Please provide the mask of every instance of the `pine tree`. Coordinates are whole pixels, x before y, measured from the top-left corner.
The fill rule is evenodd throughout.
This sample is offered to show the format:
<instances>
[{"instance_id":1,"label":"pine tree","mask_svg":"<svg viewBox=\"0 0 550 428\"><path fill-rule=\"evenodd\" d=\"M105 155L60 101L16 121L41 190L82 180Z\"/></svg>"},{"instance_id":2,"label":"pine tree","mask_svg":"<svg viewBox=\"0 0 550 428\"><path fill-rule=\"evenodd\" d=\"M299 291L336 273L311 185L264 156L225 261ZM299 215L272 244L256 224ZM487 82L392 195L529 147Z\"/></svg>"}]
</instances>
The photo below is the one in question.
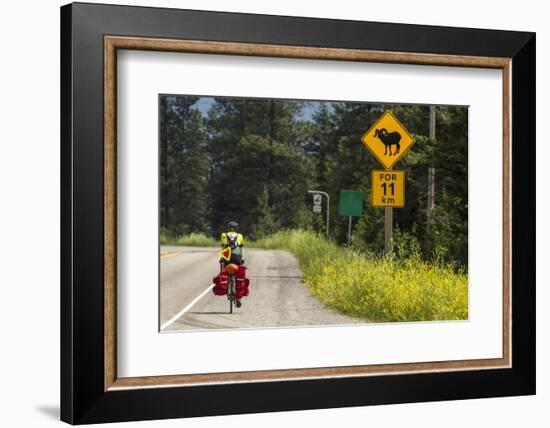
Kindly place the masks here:
<instances>
[{"instance_id":1,"label":"pine tree","mask_svg":"<svg viewBox=\"0 0 550 428\"><path fill-rule=\"evenodd\" d=\"M161 227L172 235L187 233L198 230L205 230L207 225L205 217L207 205L207 183L209 163L208 154L206 150L206 135L204 129L204 123L200 112L193 108L198 98L181 96L162 96L160 102L161 113L160 134L160 168Z\"/></svg>"},{"instance_id":2,"label":"pine tree","mask_svg":"<svg viewBox=\"0 0 550 428\"><path fill-rule=\"evenodd\" d=\"M305 169L308 163L302 146L303 136L297 123L296 117L302 108L302 103L282 100L251 100L219 98L210 111L208 120L211 143L212 173L209 190L212 200L209 218L213 228L221 228L230 219L234 219L242 225L243 230L247 230L254 235L261 235L270 232L260 227L268 212L271 223L281 228L291 228L297 224L292 212L304 205L304 196L306 192Z\"/></svg>"}]
</instances>

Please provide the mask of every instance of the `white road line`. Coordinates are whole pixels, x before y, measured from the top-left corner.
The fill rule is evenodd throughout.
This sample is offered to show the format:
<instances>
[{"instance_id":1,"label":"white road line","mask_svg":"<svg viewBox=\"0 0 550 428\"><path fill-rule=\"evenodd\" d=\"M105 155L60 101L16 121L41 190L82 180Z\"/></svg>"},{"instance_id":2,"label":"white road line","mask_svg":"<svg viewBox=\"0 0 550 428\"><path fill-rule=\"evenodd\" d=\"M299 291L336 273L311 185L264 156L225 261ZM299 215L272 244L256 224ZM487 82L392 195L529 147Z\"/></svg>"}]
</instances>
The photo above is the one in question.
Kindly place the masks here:
<instances>
[{"instance_id":1,"label":"white road line","mask_svg":"<svg viewBox=\"0 0 550 428\"><path fill-rule=\"evenodd\" d=\"M186 313L188 311L203 297L213 288L215 284L213 282L211 285L207 287L204 291L189 304L169 320L162 324L160 329L163 330L165 329Z\"/></svg>"}]
</instances>

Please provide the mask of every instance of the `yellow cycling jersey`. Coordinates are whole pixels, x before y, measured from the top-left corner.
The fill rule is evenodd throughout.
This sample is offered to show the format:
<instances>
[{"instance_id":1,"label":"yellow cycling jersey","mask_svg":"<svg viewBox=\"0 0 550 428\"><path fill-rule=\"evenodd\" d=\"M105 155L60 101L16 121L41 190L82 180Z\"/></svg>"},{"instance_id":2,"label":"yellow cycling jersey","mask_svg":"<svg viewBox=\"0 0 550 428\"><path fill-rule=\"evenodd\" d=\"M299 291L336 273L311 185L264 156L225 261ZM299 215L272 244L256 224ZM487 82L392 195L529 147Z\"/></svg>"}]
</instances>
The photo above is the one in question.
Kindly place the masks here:
<instances>
[{"instance_id":1,"label":"yellow cycling jersey","mask_svg":"<svg viewBox=\"0 0 550 428\"><path fill-rule=\"evenodd\" d=\"M221 244L224 246L228 245L229 240L234 240L237 246L243 246L244 242L244 238L243 238L242 234L235 232L231 231L229 232L225 232L221 234Z\"/></svg>"}]
</instances>

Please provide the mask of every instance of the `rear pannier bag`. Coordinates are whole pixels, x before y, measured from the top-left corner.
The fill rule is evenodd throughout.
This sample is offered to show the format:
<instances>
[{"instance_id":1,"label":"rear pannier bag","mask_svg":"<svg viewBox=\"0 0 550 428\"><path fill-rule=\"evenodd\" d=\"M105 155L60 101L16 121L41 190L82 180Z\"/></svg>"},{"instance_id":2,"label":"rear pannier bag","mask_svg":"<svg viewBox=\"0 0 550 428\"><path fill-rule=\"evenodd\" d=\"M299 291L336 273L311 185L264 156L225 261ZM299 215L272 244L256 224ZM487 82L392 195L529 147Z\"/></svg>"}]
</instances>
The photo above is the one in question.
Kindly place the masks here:
<instances>
[{"instance_id":1,"label":"rear pannier bag","mask_svg":"<svg viewBox=\"0 0 550 428\"><path fill-rule=\"evenodd\" d=\"M236 275L236 298L241 300L241 298L249 295L249 280L246 276L246 269L247 269L245 265L239 265L238 271Z\"/></svg>"},{"instance_id":2,"label":"rear pannier bag","mask_svg":"<svg viewBox=\"0 0 550 428\"><path fill-rule=\"evenodd\" d=\"M214 294L219 296L224 295L226 295L228 290L228 275L224 273L220 273L220 274L213 278L214 287L213 288L213 292Z\"/></svg>"}]
</instances>

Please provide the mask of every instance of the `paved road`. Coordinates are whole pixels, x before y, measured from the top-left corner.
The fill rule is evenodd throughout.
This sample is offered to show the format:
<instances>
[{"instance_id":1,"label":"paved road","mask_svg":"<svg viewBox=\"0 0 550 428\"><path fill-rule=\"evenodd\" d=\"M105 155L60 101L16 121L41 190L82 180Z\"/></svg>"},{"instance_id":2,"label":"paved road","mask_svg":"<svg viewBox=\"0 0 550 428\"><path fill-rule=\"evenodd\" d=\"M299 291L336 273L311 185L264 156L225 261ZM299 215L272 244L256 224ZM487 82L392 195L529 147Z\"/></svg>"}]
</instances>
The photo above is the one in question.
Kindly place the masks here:
<instances>
[{"instance_id":1,"label":"paved road","mask_svg":"<svg viewBox=\"0 0 550 428\"><path fill-rule=\"evenodd\" d=\"M244 254L250 280L250 295L242 299L242 307L229 314L229 302L225 296L216 296L208 289L218 271L219 249L209 247L161 247L161 277L160 296L161 330L166 331L293 326L349 324L360 323L365 321L349 317L327 308L309 292L302 280L301 274L296 260L292 254L278 250L246 249Z\"/></svg>"}]
</instances>

